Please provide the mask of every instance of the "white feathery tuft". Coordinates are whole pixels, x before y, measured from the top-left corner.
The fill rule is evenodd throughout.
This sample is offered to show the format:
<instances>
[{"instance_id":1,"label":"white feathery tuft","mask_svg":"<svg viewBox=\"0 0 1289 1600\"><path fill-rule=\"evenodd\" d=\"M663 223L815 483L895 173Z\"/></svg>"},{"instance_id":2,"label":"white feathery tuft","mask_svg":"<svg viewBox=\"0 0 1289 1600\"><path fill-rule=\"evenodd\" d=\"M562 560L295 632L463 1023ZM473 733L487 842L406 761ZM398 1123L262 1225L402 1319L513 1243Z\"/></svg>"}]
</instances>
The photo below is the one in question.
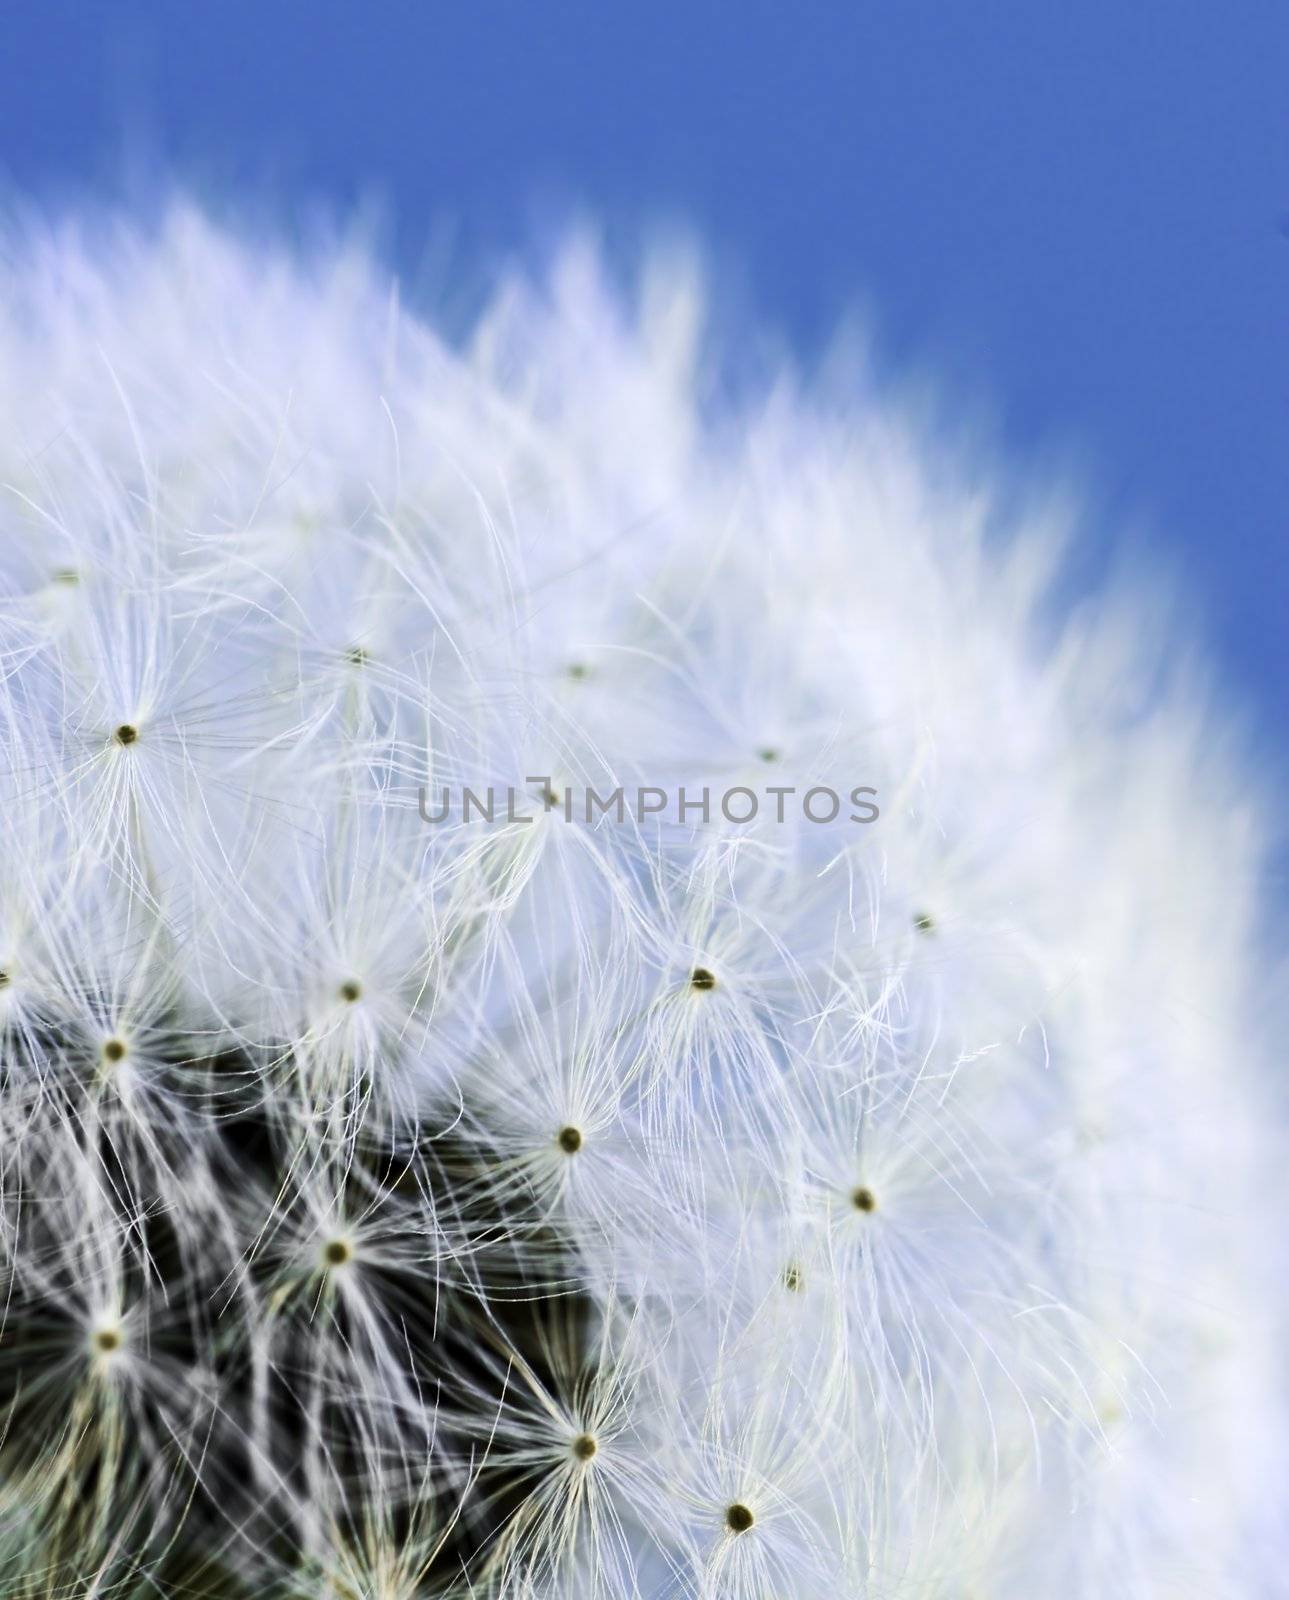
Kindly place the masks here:
<instances>
[{"instance_id":1,"label":"white feathery tuft","mask_svg":"<svg viewBox=\"0 0 1289 1600\"><path fill-rule=\"evenodd\" d=\"M871 383L822 395L787 377L757 397L723 397L704 350L701 274L676 250L650 261L634 292L613 288L590 237L574 237L545 279L509 278L462 348L408 315L360 248L303 255L231 237L181 206L154 232L8 226L0 347L0 1589L8 1597L187 1595L219 1600L673 1600L1030 1600L1276 1594L1275 1478L1285 1443L1276 1369L1274 1134L1257 1018L1270 978L1259 944L1262 827L1254 784L1184 662L1175 668L1130 592L1052 620L1067 509L1027 509Z\"/></svg>"}]
</instances>

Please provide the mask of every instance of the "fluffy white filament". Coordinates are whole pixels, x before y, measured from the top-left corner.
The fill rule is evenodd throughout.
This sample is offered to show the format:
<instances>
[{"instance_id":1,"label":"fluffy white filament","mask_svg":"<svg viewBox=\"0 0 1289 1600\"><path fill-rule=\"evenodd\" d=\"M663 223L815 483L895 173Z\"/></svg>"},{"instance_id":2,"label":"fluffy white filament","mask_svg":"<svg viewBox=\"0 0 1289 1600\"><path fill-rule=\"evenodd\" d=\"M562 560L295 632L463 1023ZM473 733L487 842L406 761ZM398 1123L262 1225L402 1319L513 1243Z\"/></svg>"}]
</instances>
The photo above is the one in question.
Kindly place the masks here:
<instances>
[{"instance_id":1,"label":"fluffy white filament","mask_svg":"<svg viewBox=\"0 0 1289 1600\"><path fill-rule=\"evenodd\" d=\"M545 283L506 282L462 349L408 315L360 250L302 257L232 240L182 208L154 233L9 230L0 321L0 1317L0 1590L13 1598L77 1594L396 1600L441 1593L513 1600L1013 1600L1274 1594L1274 1360L1257 1030L1259 827L1243 775L1189 686L1160 679L1130 604L1052 623L1048 597L1060 533L1049 510L1000 533L1001 500L888 396L805 393L786 377L753 400L722 402L707 381L695 274L660 258L630 296L610 291L589 243L573 241ZM792 798L730 823L717 797L773 785ZM516 793L492 820L461 817L463 788ZM836 820L812 822L798 797L820 785L844 797ZM627 813L586 820L581 796L623 787ZM713 795L710 821L675 811L680 787ZM877 820L852 820L847 794L875 790ZM663 814L636 813L642 785L670 798Z\"/></svg>"}]
</instances>

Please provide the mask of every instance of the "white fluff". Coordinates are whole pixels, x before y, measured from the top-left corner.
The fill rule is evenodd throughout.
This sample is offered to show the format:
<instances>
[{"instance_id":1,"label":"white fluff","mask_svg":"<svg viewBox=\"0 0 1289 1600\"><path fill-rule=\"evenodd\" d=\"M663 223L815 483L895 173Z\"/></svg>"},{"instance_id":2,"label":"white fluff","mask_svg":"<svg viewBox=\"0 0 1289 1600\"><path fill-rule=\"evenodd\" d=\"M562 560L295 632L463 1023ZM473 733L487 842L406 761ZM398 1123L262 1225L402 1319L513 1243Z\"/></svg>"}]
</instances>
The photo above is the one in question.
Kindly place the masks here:
<instances>
[{"instance_id":1,"label":"white fluff","mask_svg":"<svg viewBox=\"0 0 1289 1600\"><path fill-rule=\"evenodd\" d=\"M1158 672L1148 622L1122 596L1052 622L1062 522L1035 503L1020 516L909 407L858 382L815 395L788 378L737 405L708 380L697 273L673 254L616 294L587 239L573 239L547 279L503 284L464 350L413 318L360 249L300 257L230 238L181 207L153 234L9 227L0 331L0 1040L0 1302L0 1587L7 1596L154 1594L405 1600L417 1595L863 1600L1121 1600L1277 1593L1274 1481L1283 1444L1275 1378L1269 1108L1254 1024L1268 981L1255 930L1262 844L1253 787L1184 671ZM763 796L755 821L677 819L679 787ZM515 791L495 819L424 821L419 796ZM874 790L878 819L810 821L803 793ZM582 794L661 789L665 813L585 818Z\"/></svg>"}]
</instances>

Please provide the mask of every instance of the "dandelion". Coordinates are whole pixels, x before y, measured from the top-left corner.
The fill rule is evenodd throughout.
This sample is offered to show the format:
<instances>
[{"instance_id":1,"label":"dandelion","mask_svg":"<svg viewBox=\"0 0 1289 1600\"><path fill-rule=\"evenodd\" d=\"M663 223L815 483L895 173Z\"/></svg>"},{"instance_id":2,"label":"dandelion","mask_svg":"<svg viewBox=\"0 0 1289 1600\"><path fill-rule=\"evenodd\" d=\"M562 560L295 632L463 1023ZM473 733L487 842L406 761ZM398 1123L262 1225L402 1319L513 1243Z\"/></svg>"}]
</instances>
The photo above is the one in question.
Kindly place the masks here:
<instances>
[{"instance_id":1,"label":"dandelion","mask_svg":"<svg viewBox=\"0 0 1289 1600\"><path fill-rule=\"evenodd\" d=\"M612 289L589 239L573 238L545 278L504 281L470 338L452 346L401 308L377 266L352 245L306 259L230 237L179 206L152 233L6 233L2 393L21 422L0 446L0 1589L13 1596L194 1594L227 1600L680 1600L1270 1594L1283 1565L1274 1492L1283 1441L1268 1255L1280 1224L1259 1017L1270 982L1257 931L1264 831L1254 787L1197 676L1152 630L1141 596L1108 591L1062 623L1055 599L1063 519L986 476L894 395L790 377L737 400L715 383L693 267L660 255L630 291ZM870 797L861 825L819 795ZM616 790L663 795L664 807L611 804Z\"/></svg>"}]
</instances>

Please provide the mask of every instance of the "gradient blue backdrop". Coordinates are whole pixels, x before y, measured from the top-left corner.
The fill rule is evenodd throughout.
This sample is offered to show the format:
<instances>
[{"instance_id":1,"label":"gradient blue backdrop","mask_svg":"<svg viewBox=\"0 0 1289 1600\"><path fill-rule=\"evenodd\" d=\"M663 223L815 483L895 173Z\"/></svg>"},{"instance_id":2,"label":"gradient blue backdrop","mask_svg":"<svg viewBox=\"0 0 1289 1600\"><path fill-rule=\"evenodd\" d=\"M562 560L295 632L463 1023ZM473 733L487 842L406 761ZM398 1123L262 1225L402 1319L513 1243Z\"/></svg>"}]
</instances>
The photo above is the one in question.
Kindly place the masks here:
<instances>
[{"instance_id":1,"label":"gradient blue backdrop","mask_svg":"<svg viewBox=\"0 0 1289 1600\"><path fill-rule=\"evenodd\" d=\"M468 245L490 250L530 238L534 198L691 219L742 272L753 302L808 351L858 295L879 320L884 358L947 370L967 400L988 399L1004 440L1028 451L1075 448L1089 468L1104 520L1153 524L1206 600L1216 651L1274 736L1289 708L1289 5L1277 3L1107 0L930 0L848 4L479 0L148 3L141 0L40 0L5 16L0 92L0 165L17 185L46 195L117 179L127 147L186 172L345 203L376 189L397 221L391 248L410 257L437 212L457 217Z\"/></svg>"}]
</instances>

